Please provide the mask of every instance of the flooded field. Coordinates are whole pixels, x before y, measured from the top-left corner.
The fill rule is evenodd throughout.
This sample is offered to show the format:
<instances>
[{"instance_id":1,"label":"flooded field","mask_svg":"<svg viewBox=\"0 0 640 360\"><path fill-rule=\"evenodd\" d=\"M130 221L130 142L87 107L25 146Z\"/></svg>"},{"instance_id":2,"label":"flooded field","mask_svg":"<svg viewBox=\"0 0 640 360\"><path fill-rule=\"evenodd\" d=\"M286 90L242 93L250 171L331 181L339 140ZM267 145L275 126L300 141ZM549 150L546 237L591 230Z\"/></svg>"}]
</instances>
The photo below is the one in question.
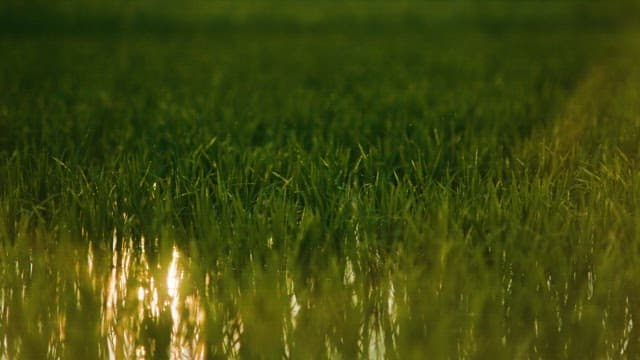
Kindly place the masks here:
<instances>
[{"instance_id":1,"label":"flooded field","mask_svg":"<svg viewBox=\"0 0 640 360\"><path fill-rule=\"evenodd\" d=\"M355 254L355 258L345 257L343 264L331 263L321 274L304 278L297 267L292 269L281 263L250 258L241 270L222 258L214 264L205 265L174 244L121 236L115 231L110 247L98 246L89 240L86 246L65 242L35 241L30 248L4 248L0 291L1 357L6 358L85 358L134 359L157 358L186 359L274 357L291 358L312 356L323 358L419 358L424 351L434 354L452 354L464 358L483 352L505 356L518 355L515 345L525 341L530 347L525 351L543 357L560 351L570 357L587 346L577 336L592 333L607 334L604 350L613 356L627 356L636 344L633 301L628 295L614 307L598 305L598 300L610 294L599 282L595 272L574 273L559 283L549 272L534 286L532 281L525 286L512 261L504 251L500 258L501 278L492 278L472 264L463 265L463 269L451 270L462 255L453 243L440 249L431 273L424 273L414 256L398 254L383 262L381 254ZM523 308L518 302L522 292L536 297L536 309ZM266 245L272 252L273 238L266 238ZM449 278L453 272L465 279Z\"/></svg>"},{"instance_id":2,"label":"flooded field","mask_svg":"<svg viewBox=\"0 0 640 360\"><path fill-rule=\"evenodd\" d=\"M640 91L640 33L637 2L555 2L353 3L242 2L230 4L162 1L162 7L142 2L120 7L100 0L77 0L34 5L8 0L0 8L0 359L427 359L634 359L640 355Z\"/></svg>"},{"instance_id":3,"label":"flooded field","mask_svg":"<svg viewBox=\"0 0 640 360\"><path fill-rule=\"evenodd\" d=\"M321 286L335 289L334 300L315 299L308 289L302 294L296 294L296 280L289 270L275 271L256 270L261 274L243 275L248 283L244 287L234 283L234 275L204 271L188 256L175 246L164 254L158 253L158 243L120 238L115 232L111 249L97 249L90 241L87 248L72 247L53 254L45 254L32 250L17 256L2 267L2 279L22 286L4 283L0 297L1 320L3 325L2 358L48 358L94 356L113 359L169 358L178 359L235 358L263 354L288 358L295 354L304 355L295 343L303 344L305 353L312 342L319 356L332 358L346 356L366 355L370 358L385 358L387 346L392 353L397 345L399 332L397 295L391 275L382 276L379 284L361 290L352 261L347 257L343 275ZM36 260L57 257L60 268L50 263ZM337 325L345 326L345 321L350 322L350 328L337 330ZM332 308L331 302L349 300ZM305 327L318 327L311 332ZM250 262L249 267L260 267ZM232 273L239 271L227 268Z\"/></svg>"}]
</instances>

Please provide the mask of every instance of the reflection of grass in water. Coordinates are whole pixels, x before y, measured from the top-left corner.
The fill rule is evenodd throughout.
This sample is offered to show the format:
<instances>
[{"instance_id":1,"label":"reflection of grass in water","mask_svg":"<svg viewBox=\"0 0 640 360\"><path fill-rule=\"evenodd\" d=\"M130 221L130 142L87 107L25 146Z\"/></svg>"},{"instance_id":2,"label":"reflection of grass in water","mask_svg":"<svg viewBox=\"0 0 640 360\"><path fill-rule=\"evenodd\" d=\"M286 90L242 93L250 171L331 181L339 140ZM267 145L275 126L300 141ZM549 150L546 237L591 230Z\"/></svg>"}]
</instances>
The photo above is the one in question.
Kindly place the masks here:
<instances>
[{"instance_id":1,"label":"reflection of grass in water","mask_svg":"<svg viewBox=\"0 0 640 360\"><path fill-rule=\"evenodd\" d=\"M188 28L173 32L97 32L79 36L66 31L3 35L0 80L0 250L0 356L89 358L141 354L157 358L175 350L224 357L307 357L311 354L402 358L554 356L578 358L637 353L637 274L638 134L637 53L611 10L606 22L578 16L560 26L572 5L564 4L543 21L535 11L469 22L449 31L422 31L421 23L393 22L393 26L366 30L387 20L373 15L353 29L324 20L307 27L290 21L264 32L270 22L232 25L240 31ZM454 27L443 19L439 28Z\"/></svg>"}]
</instances>

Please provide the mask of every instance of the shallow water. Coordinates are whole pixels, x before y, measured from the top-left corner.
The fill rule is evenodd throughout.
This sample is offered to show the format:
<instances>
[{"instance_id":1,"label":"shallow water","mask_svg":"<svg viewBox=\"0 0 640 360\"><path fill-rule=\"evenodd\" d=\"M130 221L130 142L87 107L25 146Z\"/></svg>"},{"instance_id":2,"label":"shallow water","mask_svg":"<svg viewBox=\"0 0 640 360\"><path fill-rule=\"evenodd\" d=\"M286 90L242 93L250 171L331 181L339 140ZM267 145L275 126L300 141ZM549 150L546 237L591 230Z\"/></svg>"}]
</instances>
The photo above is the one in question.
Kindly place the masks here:
<instances>
[{"instance_id":1,"label":"shallow water","mask_svg":"<svg viewBox=\"0 0 640 360\"><path fill-rule=\"evenodd\" d=\"M351 354L374 359L387 357L389 347L395 347L399 331L396 292L390 277L378 288L369 287L363 292L361 276L357 274L353 260L347 258L341 280L326 278L336 290L336 299L319 299L316 303L309 287L297 284L295 277L286 269L245 276L246 280L237 280L197 264L177 245L165 250L155 241L123 239L115 231L110 246L97 246L92 242L80 248L62 244L56 250L28 249L4 254L14 260L1 268L3 285L0 291L0 358L79 358L87 356L114 359L136 359L155 358L192 359L252 357L257 354L287 358L318 351L326 358L342 358ZM305 287L303 296L297 292L299 287ZM336 316L344 321L335 322ZM307 332L315 327L313 334Z\"/></svg>"},{"instance_id":2,"label":"shallow water","mask_svg":"<svg viewBox=\"0 0 640 360\"><path fill-rule=\"evenodd\" d=\"M115 231L110 245L101 246L89 240L84 247L60 241L53 249L34 244L32 248L4 247L2 256L6 259L0 269L0 359L26 358L187 359L276 357L282 358L315 357L334 359L345 358L419 358L425 353L469 358L481 354L496 354L507 357L524 351L534 357L560 352L567 356L582 352L574 337L589 331L601 333L605 353L627 356L635 344L632 300L627 297L621 308L606 307L602 313L591 301L598 287L597 278L592 272L586 274L585 300L572 305L567 301L571 282L559 283L550 274L536 291L537 297L529 302L541 308L532 316L521 312L522 304L514 301L524 290L517 288L518 279L510 265L506 266L498 296L490 297L480 291L485 285L470 282L461 287L434 280L442 276L435 273L425 276L408 273L375 270L376 266L383 267L381 256L374 254L366 267L364 259L347 257L338 274L327 268L320 277L305 279L293 269L264 267L255 264L253 260L241 271L223 264L223 259L211 264L199 264L181 246L164 244L160 241L120 237ZM503 253L505 264L509 264L509 256Z\"/></svg>"}]
</instances>

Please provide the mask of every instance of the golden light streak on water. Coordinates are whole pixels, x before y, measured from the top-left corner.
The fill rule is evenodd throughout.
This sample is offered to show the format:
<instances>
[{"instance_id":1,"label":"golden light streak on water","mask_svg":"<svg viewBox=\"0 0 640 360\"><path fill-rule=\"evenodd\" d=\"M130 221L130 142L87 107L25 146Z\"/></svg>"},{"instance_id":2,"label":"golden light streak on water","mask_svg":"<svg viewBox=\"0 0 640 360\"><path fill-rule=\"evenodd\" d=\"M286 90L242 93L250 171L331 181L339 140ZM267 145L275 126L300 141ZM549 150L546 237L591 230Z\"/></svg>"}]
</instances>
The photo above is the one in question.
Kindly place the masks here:
<instances>
[{"instance_id":1,"label":"golden light streak on water","mask_svg":"<svg viewBox=\"0 0 640 360\"><path fill-rule=\"evenodd\" d=\"M204 309L200 302L200 297L198 293L188 294L182 294L180 290L181 284L185 277L185 271L181 261L181 254L175 246L172 253L172 260L169 266L167 277L167 286L168 302L170 309L172 324L170 344L170 357L173 359L206 359L206 345L203 338L202 329L205 319Z\"/></svg>"},{"instance_id":2,"label":"golden light streak on water","mask_svg":"<svg viewBox=\"0 0 640 360\"><path fill-rule=\"evenodd\" d=\"M223 342L222 346L226 356L231 359L235 359L239 358L241 347L241 337L244 331L244 323L240 314L237 314L235 318L229 319L223 328L223 334L225 334L223 338Z\"/></svg>"},{"instance_id":3,"label":"golden light streak on water","mask_svg":"<svg viewBox=\"0 0 640 360\"><path fill-rule=\"evenodd\" d=\"M396 299L396 292L393 280L389 277L389 282L387 302L387 313L389 320L393 350L396 351L397 349L397 340L399 336L400 330L400 326L398 322L398 305Z\"/></svg>"},{"instance_id":4,"label":"golden light streak on water","mask_svg":"<svg viewBox=\"0 0 640 360\"><path fill-rule=\"evenodd\" d=\"M155 285L155 279L151 276L149 283L150 281L150 286L149 291L152 293L151 298L149 303L150 315L153 319L158 319L160 315L160 305L159 299L158 290Z\"/></svg>"},{"instance_id":5,"label":"golden light streak on water","mask_svg":"<svg viewBox=\"0 0 640 360\"><path fill-rule=\"evenodd\" d=\"M176 248L174 246L172 254L172 260L169 266L166 283L167 283L167 289L169 298L173 299L177 297L178 293L178 287L179 287L182 275L178 269L178 262L180 255Z\"/></svg>"},{"instance_id":6,"label":"golden light streak on water","mask_svg":"<svg viewBox=\"0 0 640 360\"><path fill-rule=\"evenodd\" d=\"M0 288L0 322L4 323L8 323L8 312L9 310L7 305L6 292L5 288ZM2 348L0 354L0 358L4 359L8 359L9 357L8 349L9 345L8 339L7 332L4 332L4 336L1 340ZM3 270L0 274L0 276L4 277L5 273Z\"/></svg>"},{"instance_id":7,"label":"golden light streak on water","mask_svg":"<svg viewBox=\"0 0 640 360\"><path fill-rule=\"evenodd\" d=\"M630 310L629 297L627 296L625 300L624 317L624 325L619 354L622 356L626 356L627 351L631 336L632 331L634 326L633 318Z\"/></svg>"},{"instance_id":8,"label":"golden light streak on water","mask_svg":"<svg viewBox=\"0 0 640 360\"><path fill-rule=\"evenodd\" d=\"M127 293L126 285L127 281L127 271L129 267L128 261L131 259L123 253L127 249L123 247L121 256L118 246L118 235L115 229L113 235L111 268L106 287L103 291L103 298L105 302L105 308L102 314L101 331L106 336L107 342L107 349L109 359L129 358L126 348L128 343L131 343L130 332L126 326L127 320L119 320L119 308L125 305L125 301Z\"/></svg>"},{"instance_id":9,"label":"golden light streak on water","mask_svg":"<svg viewBox=\"0 0 640 360\"><path fill-rule=\"evenodd\" d=\"M295 285L292 277L287 275L287 291L290 297L290 302L289 306L290 310L290 315L289 313L290 319L291 329L295 331L297 324L297 318L300 311L301 307L297 300L297 297L295 291Z\"/></svg>"},{"instance_id":10,"label":"golden light streak on water","mask_svg":"<svg viewBox=\"0 0 640 360\"><path fill-rule=\"evenodd\" d=\"M0 353L0 357L3 359L9 359L9 355L8 350L9 346L8 339L7 335L5 335L2 340L3 348L4 352Z\"/></svg>"},{"instance_id":11,"label":"golden light streak on water","mask_svg":"<svg viewBox=\"0 0 640 360\"><path fill-rule=\"evenodd\" d=\"M94 258L93 245L91 241L89 241L89 243L87 253L87 269L90 276L93 274L94 266Z\"/></svg>"},{"instance_id":12,"label":"golden light streak on water","mask_svg":"<svg viewBox=\"0 0 640 360\"><path fill-rule=\"evenodd\" d=\"M381 324L380 319L374 317L369 321L368 338L369 336L368 353L368 358L377 360L386 358L385 334Z\"/></svg>"},{"instance_id":13,"label":"golden light streak on water","mask_svg":"<svg viewBox=\"0 0 640 360\"><path fill-rule=\"evenodd\" d=\"M192 280L182 261L182 255L177 247L173 247L170 262L164 266L161 262L152 268L147 259L144 237L140 239L136 248L132 237L122 241L122 246L118 246L119 239L118 234L114 231L111 259L111 268L106 279L102 295L104 307L101 317L101 331L106 341L106 351L105 356L111 359L142 359L168 356L172 359L206 359L205 339L202 330L206 317L199 293L195 291L186 293L181 290L183 282ZM169 342L165 348L158 338L158 331L162 332L166 329ZM156 275L164 278L166 287L158 289ZM162 277L163 268L167 270Z\"/></svg>"},{"instance_id":14,"label":"golden light streak on water","mask_svg":"<svg viewBox=\"0 0 640 360\"><path fill-rule=\"evenodd\" d=\"M356 280L356 275L353 264L350 258L347 255L346 259L345 268L343 276L343 284L346 286L353 286ZM351 298L352 302L352 306L358 306L359 301L358 294L353 289Z\"/></svg>"}]
</instances>

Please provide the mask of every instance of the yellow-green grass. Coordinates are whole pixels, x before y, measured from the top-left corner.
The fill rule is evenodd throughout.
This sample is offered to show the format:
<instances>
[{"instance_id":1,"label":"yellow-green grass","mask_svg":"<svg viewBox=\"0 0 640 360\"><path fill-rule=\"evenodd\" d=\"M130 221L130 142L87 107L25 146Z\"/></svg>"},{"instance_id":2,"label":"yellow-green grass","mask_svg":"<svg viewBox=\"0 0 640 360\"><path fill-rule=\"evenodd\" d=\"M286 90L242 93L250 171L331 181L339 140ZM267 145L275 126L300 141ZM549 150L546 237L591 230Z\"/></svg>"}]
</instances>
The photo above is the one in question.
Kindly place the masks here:
<instances>
[{"instance_id":1,"label":"yellow-green grass","mask_svg":"<svg viewBox=\"0 0 640 360\"><path fill-rule=\"evenodd\" d=\"M272 358L636 358L640 352L639 314L640 194L640 29L634 26L635 4L530 3L374 4L325 2L312 6L272 3L209 6L193 3L181 10L167 2L162 11L146 3L125 11L107 3L78 1L64 6L31 7L8 3L0 30L0 317L0 358L130 358L135 357Z\"/></svg>"}]
</instances>

